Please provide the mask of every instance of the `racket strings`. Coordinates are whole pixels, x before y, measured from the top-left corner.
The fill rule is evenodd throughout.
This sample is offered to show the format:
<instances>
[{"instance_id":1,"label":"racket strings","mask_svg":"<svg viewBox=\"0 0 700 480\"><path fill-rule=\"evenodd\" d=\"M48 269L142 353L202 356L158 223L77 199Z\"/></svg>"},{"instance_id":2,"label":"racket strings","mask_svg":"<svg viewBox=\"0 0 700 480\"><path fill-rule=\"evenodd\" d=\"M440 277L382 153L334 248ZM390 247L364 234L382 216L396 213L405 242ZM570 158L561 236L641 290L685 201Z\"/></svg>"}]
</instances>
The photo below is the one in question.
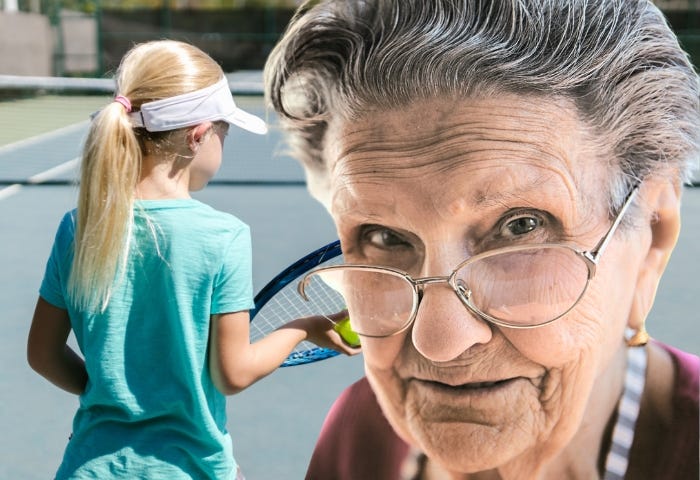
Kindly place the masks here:
<instances>
[{"instance_id":1,"label":"racket strings","mask_svg":"<svg viewBox=\"0 0 700 480\"><path fill-rule=\"evenodd\" d=\"M327 316L343 311L345 307L345 302L340 294L322 282L311 282L306 289L310 300L306 300L298 293L297 284L308 271L318 267L343 263L343 258L340 252L339 242L335 241L310 254L283 272L266 286L256 298L256 309L251 320L250 329L251 343L259 340L273 331L295 319L311 316ZM300 365L335 356L338 352L317 346L311 342L305 341L297 345L282 366ZM269 291L276 292L270 295Z\"/></svg>"},{"instance_id":2,"label":"racket strings","mask_svg":"<svg viewBox=\"0 0 700 480\"><path fill-rule=\"evenodd\" d=\"M298 292L297 285L299 280L295 279L281 289L260 308L251 324L250 333L252 342L256 341L290 321L299 318L318 315L327 316L345 310L345 303L342 296L321 282L312 282L307 288L310 300L304 300ZM314 343L303 341L295 349L295 353L318 348ZM341 263L342 259L336 257L325 264L334 264Z\"/></svg>"}]
</instances>

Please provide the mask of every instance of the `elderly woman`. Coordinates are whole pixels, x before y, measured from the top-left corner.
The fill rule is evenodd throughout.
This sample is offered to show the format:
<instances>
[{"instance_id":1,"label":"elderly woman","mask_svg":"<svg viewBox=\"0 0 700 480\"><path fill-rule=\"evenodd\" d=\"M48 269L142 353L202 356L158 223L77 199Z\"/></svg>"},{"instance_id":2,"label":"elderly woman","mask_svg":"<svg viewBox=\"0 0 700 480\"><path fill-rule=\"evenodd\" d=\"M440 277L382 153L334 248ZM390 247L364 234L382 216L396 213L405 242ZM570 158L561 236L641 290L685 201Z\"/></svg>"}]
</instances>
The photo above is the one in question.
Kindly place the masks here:
<instances>
[{"instance_id":1,"label":"elderly woman","mask_svg":"<svg viewBox=\"0 0 700 480\"><path fill-rule=\"evenodd\" d=\"M336 224L346 264L314 273L344 293L353 327L362 337L366 376L340 396L326 420L308 471L310 479L638 479L698 479L698 358L655 341L648 342L644 327L659 281L678 236L681 186L698 157L700 125L697 76L658 9L645 0L330 0L303 4L265 66L266 94L287 132L295 156L305 164L310 192L326 206Z\"/></svg>"}]
</instances>

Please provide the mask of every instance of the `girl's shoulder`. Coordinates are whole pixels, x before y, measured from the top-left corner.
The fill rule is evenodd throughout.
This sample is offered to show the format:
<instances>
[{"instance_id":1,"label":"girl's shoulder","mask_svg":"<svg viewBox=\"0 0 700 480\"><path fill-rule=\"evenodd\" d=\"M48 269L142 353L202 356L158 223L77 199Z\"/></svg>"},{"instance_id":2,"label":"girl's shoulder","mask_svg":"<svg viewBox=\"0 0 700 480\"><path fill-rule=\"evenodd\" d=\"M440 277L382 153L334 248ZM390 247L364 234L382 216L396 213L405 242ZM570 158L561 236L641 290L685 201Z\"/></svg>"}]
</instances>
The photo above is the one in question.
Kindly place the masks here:
<instances>
[{"instance_id":1,"label":"girl's shoulder","mask_svg":"<svg viewBox=\"0 0 700 480\"><path fill-rule=\"evenodd\" d=\"M193 205L193 212L203 220L208 221L211 225L212 228L222 228L226 230L241 231L248 231L249 227L245 222L232 213L220 210L200 201L192 199Z\"/></svg>"},{"instance_id":2,"label":"girl's shoulder","mask_svg":"<svg viewBox=\"0 0 700 480\"><path fill-rule=\"evenodd\" d=\"M64 214L59 223L58 226L55 237L56 243L61 243L67 241L72 241L74 237L77 223L77 209L72 209Z\"/></svg>"},{"instance_id":3,"label":"girl's shoulder","mask_svg":"<svg viewBox=\"0 0 700 480\"><path fill-rule=\"evenodd\" d=\"M135 214L137 217L142 215L147 218L154 219L164 219L171 218L183 223L186 222L194 224L199 224L208 223L246 227L245 223L233 214L216 209L208 204L193 198L186 199L150 200L140 200L135 203Z\"/></svg>"},{"instance_id":4,"label":"girl's shoulder","mask_svg":"<svg viewBox=\"0 0 700 480\"><path fill-rule=\"evenodd\" d=\"M233 214L218 210L207 204L194 199L180 199L176 200L138 201L135 208L135 230L138 235L145 235L150 238L155 232L160 239L170 239L167 241L192 242L213 245L222 244L227 245L232 242L250 236L250 229L248 225Z\"/></svg>"}]
</instances>

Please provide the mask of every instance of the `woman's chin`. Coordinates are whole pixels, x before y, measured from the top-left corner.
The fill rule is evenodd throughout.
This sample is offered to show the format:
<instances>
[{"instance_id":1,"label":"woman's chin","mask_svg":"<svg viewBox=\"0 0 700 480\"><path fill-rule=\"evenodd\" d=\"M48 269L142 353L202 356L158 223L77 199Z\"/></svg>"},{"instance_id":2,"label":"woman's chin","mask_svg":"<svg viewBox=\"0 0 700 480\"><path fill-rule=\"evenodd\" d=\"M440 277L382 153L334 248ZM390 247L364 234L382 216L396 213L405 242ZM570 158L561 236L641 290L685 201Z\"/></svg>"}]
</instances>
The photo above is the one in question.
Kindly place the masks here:
<instances>
[{"instance_id":1,"label":"woman's chin","mask_svg":"<svg viewBox=\"0 0 700 480\"><path fill-rule=\"evenodd\" d=\"M468 473L489 470L499 467L525 454L528 449L533 447L534 439L541 438L544 416L536 415L542 406L537 402L537 391L529 380L520 378L472 388L446 386L432 382L413 381L407 390L405 417L406 427L419 448L445 468L453 472Z\"/></svg>"},{"instance_id":2,"label":"woman's chin","mask_svg":"<svg viewBox=\"0 0 700 480\"><path fill-rule=\"evenodd\" d=\"M499 432L494 431L492 427L475 424L454 424L424 425L419 426L413 425L412 432L414 440L418 443L417 447L422 451L433 461L449 472L472 473L495 469L503 466L513 461L524 453L532 445L522 439L510 441L504 441Z\"/></svg>"}]
</instances>

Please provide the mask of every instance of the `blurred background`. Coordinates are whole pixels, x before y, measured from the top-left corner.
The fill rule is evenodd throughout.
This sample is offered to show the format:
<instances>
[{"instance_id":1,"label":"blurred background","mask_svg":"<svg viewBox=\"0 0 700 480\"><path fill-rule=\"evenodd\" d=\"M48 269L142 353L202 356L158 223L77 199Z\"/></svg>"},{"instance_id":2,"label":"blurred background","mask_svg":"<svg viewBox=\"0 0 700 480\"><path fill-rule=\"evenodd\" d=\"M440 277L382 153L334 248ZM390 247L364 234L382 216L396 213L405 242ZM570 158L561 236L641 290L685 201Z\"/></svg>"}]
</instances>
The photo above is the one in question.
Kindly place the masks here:
<instances>
[{"instance_id":1,"label":"blurred background","mask_svg":"<svg viewBox=\"0 0 700 480\"><path fill-rule=\"evenodd\" d=\"M0 74L68 76L103 76L113 70L123 54L133 43L158 38L170 38L188 41L198 46L219 60L225 71L260 69L267 55L301 0L17 0L0 0ZM700 0L656 0L656 4L664 11L686 50L697 59L700 53Z\"/></svg>"},{"instance_id":2,"label":"blurred background","mask_svg":"<svg viewBox=\"0 0 700 480\"><path fill-rule=\"evenodd\" d=\"M249 223L253 237L254 290L259 291L274 275L301 256L335 238L335 230L327 214L306 192L303 171L287 154L275 117L263 106L261 70L266 57L285 28L300 0L103 0L0 0L0 288L1 334L0 339L0 421L4 435L0 437L0 479L50 479L61 459L78 399L56 388L31 371L25 361L25 342L39 284L58 221L75 204L78 157L90 114L112 99L114 85L111 77L122 55L135 43L162 38L184 40L200 47L221 63L239 106L268 120L271 134L260 137L233 129L225 144L223 168L198 198ZM249 480L292 480L302 478L326 411L340 391L363 374L361 355L352 358L338 357L311 365L281 369L228 401L228 411L235 455ZM700 354L697 274L700 249L700 189L688 186L684 194L682 232L648 322L652 336L692 353ZM660 6L696 65L700 65L700 0L658 0Z\"/></svg>"},{"instance_id":3,"label":"blurred background","mask_svg":"<svg viewBox=\"0 0 700 480\"><path fill-rule=\"evenodd\" d=\"M0 74L101 77L114 70L123 54L135 43L153 39L168 38L187 41L200 47L220 62L225 71L261 69L267 55L286 25L299 1L293 0L177 0L168 1L147 0L2 0L0 18Z\"/></svg>"}]
</instances>

